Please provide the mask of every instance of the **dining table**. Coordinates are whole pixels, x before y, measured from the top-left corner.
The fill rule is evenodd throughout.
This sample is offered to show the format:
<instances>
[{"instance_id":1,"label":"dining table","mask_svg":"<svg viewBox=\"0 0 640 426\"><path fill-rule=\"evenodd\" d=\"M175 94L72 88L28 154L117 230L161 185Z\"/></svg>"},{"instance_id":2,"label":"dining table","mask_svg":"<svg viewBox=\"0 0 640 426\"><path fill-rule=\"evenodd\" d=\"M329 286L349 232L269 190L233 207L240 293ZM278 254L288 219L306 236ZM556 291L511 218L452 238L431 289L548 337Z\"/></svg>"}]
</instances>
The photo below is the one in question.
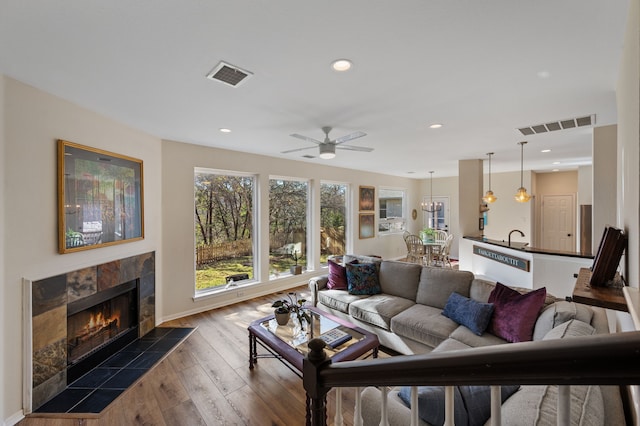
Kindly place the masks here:
<instances>
[{"instance_id":1,"label":"dining table","mask_svg":"<svg viewBox=\"0 0 640 426\"><path fill-rule=\"evenodd\" d=\"M442 250L443 242L439 241L429 241L423 240L422 243L424 247L425 255L425 266L431 266L434 262L434 246Z\"/></svg>"}]
</instances>

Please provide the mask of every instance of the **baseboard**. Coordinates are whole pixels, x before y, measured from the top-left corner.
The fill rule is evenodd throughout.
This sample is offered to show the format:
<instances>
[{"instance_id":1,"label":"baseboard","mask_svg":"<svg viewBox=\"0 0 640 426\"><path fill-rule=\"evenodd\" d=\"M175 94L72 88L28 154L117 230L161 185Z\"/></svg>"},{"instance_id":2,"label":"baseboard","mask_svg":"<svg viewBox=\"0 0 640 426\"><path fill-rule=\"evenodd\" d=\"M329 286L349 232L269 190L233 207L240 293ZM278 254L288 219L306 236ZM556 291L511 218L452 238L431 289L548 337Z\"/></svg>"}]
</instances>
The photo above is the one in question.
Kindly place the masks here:
<instances>
[{"instance_id":1,"label":"baseboard","mask_svg":"<svg viewBox=\"0 0 640 426\"><path fill-rule=\"evenodd\" d=\"M22 410L20 410L4 420L3 425L6 426L12 426L16 424L25 418L24 414Z\"/></svg>"}]
</instances>

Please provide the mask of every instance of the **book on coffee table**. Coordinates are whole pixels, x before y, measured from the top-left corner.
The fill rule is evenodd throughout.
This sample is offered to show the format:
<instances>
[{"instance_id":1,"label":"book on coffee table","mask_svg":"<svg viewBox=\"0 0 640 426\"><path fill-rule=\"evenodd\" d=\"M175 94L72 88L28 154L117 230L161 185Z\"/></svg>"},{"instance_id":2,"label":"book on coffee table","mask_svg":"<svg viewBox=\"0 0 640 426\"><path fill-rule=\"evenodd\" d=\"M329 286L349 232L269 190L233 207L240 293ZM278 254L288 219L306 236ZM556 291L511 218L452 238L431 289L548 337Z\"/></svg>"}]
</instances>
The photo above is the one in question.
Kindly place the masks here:
<instances>
[{"instance_id":1,"label":"book on coffee table","mask_svg":"<svg viewBox=\"0 0 640 426\"><path fill-rule=\"evenodd\" d=\"M350 334L343 331L338 328L334 328L320 335L319 338L323 340L329 347L334 348L346 342L352 338Z\"/></svg>"}]
</instances>

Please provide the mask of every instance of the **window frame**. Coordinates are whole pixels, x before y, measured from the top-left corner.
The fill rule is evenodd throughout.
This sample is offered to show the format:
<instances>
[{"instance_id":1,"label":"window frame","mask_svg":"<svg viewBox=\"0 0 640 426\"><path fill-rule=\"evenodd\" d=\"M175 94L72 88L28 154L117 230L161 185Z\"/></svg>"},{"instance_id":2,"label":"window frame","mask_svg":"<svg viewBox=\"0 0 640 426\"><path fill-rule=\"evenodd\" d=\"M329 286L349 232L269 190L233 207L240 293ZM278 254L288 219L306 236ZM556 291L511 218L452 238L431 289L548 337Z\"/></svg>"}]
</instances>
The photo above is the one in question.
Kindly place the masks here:
<instances>
[{"instance_id":1,"label":"window frame","mask_svg":"<svg viewBox=\"0 0 640 426\"><path fill-rule=\"evenodd\" d=\"M407 229L407 190L404 188L396 187L380 186L378 189L378 206L377 213L378 225L377 227L379 235L392 235L402 233ZM383 200L389 199L392 197L382 197L385 193L395 191L402 193L402 199L401 204L402 212L402 216L394 216L390 218L385 214L385 218L381 217L383 209L385 212L388 210L386 206L387 202L384 202L384 209L383 206ZM396 228L392 225L400 223L400 226ZM384 225L388 225L388 229L383 229Z\"/></svg>"}]
</instances>

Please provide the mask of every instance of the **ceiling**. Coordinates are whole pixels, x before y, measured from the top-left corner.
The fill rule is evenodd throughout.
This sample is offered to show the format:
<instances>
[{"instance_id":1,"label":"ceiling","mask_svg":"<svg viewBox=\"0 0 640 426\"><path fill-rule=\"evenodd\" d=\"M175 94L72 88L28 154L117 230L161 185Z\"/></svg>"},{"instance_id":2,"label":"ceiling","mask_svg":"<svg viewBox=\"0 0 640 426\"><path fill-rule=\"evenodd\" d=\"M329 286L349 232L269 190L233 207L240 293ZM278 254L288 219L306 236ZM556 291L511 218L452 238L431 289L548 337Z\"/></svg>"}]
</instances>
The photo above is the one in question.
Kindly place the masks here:
<instances>
[{"instance_id":1,"label":"ceiling","mask_svg":"<svg viewBox=\"0 0 640 426\"><path fill-rule=\"evenodd\" d=\"M521 166L519 141L528 140L524 150L524 169L544 171L572 169L591 162L591 126L524 136L516 128L594 114L597 126L616 123L615 92L629 1L609 0L405 0L397 2L379 0L269 1L252 0L112 1L0 0L0 72L9 76L158 137L171 140L406 177L425 178L432 169L435 177L457 175L458 160L484 158L493 151L492 172L515 171ZM321 160L316 149L286 154L279 152L312 145L289 135L295 133L323 140L322 126L333 126L332 139L360 130L368 134L348 144L375 148L371 153L339 150L335 159ZM239 86L231 87L205 77L221 60L254 73ZM354 63L350 71L339 73L330 69L332 61L346 57ZM432 123L442 123L441 129L430 129ZM219 128L231 128L231 133L220 133Z\"/></svg>"}]
</instances>

